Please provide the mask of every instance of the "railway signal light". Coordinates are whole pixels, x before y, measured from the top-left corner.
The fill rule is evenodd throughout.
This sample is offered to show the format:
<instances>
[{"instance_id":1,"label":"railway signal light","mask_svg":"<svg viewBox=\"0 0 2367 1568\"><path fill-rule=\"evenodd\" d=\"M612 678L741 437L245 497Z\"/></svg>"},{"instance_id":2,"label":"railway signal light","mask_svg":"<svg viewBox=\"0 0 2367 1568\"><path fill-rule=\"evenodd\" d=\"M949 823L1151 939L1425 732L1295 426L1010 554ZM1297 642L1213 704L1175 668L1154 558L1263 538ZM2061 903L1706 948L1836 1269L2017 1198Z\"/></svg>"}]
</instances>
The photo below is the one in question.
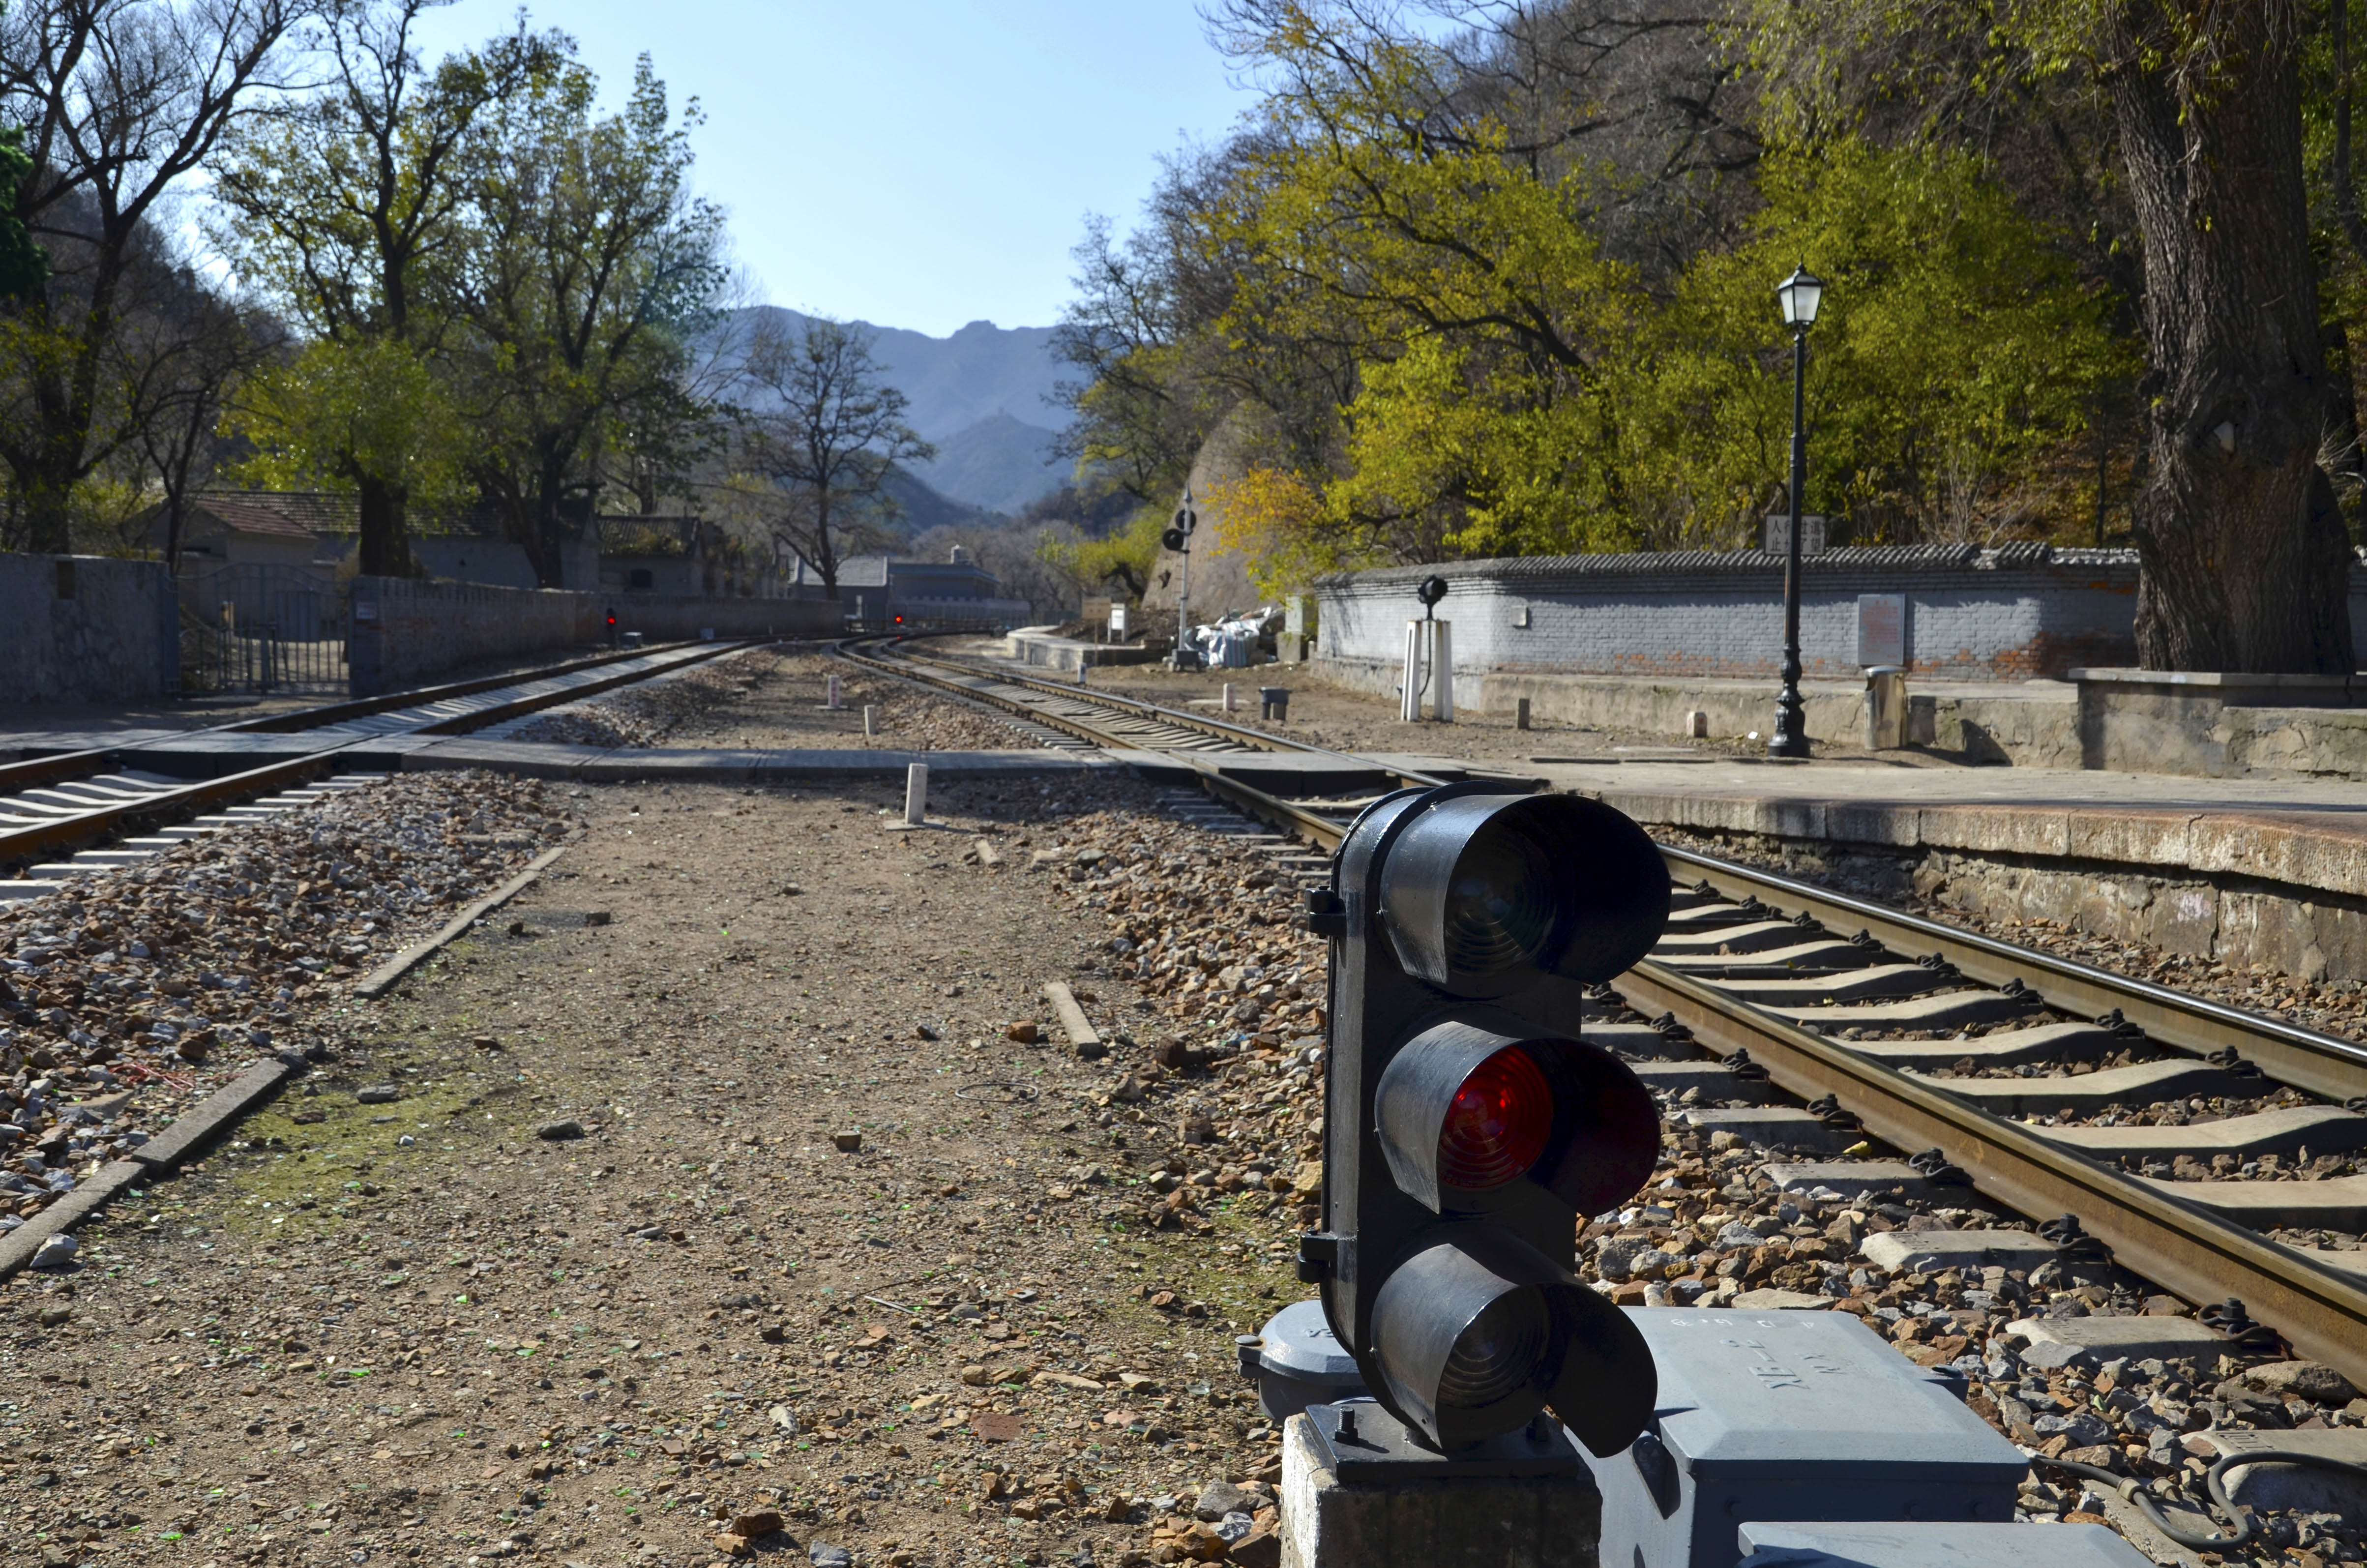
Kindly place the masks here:
<instances>
[{"instance_id":1,"label":"railway signal light","mask_svg":"<svg viewBox=\"0 0 2367 1568\"><path fill-rule=\"evenodd\" d=\"M1320 1283L1327 1317L1377 1401L1425 1445L1449 1454L1513 1433L1547 1407L1597 1455L1623 1450L1648 1423L1658 1385L1648 1347L1624 1314L1573 1278L1577 1227L1640 1187L1653 1166L1660 1131L1650 1096L1624 1062L1575 1037L1583 987L1623 972L1656 942L1669 915L1669 881L1656 846L1630 819L1602 803L1569 796L1507 793L1496 783L1398 791L1366 809L1339 848L1331 889L1310 894L1310 926L1332 937L1322 1230L1302 1239L1301 1276Z\"/></svg>"}]
</instances>

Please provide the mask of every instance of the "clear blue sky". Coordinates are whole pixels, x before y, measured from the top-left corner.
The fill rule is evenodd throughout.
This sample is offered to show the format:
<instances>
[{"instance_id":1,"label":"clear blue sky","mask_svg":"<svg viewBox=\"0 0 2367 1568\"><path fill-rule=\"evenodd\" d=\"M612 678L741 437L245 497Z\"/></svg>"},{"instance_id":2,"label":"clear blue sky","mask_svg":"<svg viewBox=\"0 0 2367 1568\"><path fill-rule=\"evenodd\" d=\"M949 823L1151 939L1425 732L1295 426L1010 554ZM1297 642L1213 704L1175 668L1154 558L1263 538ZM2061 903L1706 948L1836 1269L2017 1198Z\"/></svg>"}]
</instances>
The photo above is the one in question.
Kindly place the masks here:
<instances>
[{"instance_id":1,"label":"clear blue sky","mask_svg":"<svg viewBox=\"0 0 2367 1568\"><path fill-rule=\"evenodd\" d=\"M943 335L975 319L1007 326L1050 324L1068 296L1069 254L1090 210L1130 223L1157 174L1157 159L1186 135L1216 139L1250 103L1204 38L1192 0L568 0L527 7L532 24L573 33L612 103L622 95L639 53L647 51L675 102L697 96L708 119L697 139L700 189L728 206L738 256L775 303ZM464 0L429 15L424 51L432 59L504 29L516 11L513 0Z\"/></svg>"}]
</instances>

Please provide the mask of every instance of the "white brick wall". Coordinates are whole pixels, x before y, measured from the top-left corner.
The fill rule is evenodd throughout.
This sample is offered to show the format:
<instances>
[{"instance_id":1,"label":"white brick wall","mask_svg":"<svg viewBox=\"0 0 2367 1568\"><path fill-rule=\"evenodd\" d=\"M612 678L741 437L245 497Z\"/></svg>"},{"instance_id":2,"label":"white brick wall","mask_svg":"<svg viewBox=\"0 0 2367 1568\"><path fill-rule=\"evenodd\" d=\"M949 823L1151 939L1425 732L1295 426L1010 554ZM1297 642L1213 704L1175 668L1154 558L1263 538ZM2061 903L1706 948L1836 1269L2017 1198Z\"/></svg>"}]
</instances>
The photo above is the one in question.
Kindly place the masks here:
<instances>
[{"instance_id":1,"label":"white brick wall","mask_svg":"<svg viewBox=\"0 0 2367 1568\"><path fill-rule=\"evenodd\" d=\"M1486 561L1342 574L1319 583L1319 658L1401 660L1407 620L1422 615L1415 585L1435 572L1451 585L1438 615L1451 620L1457 673L1525 670L1648 676L1775 676L1783 645L1783 567L1779 558L1754 551ZM2014 545L1986 552L1972 546L1840 550L1810 560L1804 572L1801 632L1805 675L1830 679L1857 676L1858 596L1900 593L1906 597L1908 667L1922 677L1983 680L2058 677L2073 667L2134 665L2135 552ZM2367 572L2353 567L2352 615L2360 647L2367 651Z\"/></svg>"}]
</instances>

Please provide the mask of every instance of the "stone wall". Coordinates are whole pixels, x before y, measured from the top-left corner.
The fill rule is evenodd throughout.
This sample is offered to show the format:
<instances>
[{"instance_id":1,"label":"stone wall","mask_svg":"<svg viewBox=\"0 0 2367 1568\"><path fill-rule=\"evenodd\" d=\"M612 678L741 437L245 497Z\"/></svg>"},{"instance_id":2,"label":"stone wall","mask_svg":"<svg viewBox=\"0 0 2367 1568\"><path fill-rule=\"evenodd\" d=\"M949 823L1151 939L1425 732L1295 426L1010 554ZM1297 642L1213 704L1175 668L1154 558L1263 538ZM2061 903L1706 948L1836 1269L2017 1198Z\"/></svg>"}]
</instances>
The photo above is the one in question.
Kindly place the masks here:
<instances>
[{"instance_id":1,"label":"stone wall","mask_svg":"<svg viewBox=\"0 0 2367 1568\"><path fill-rule=\"evenodd\" d=\"M162 562L0 553L0 623L7 631L0 641L0 701L91 703L153 699L176 689L178 675L178 614L174 585Z\"/></svg>"},{"instance_id":2,"label":"stone wall","mask_svg":"<svg viewBox=\"0 0 2367 1568\"><path fill-rule=\"evenodd\" d=\"M837 635L844 630L841 608L836 598L724 598L640 593L602 597L595 604L595 623L586 637L605 635L605 615L611 607L617 612L619 631L639 631L651 642L695 640L709 630L722 640L773 637L807 638Z\"/></svg>"},{"instance_id":3,"label":"stone wall","mask_svg":"<svg viewBox=\"0 0 2367 1568\"><path fill-rule=\"evenodd\" d=\"M1764 864L1894 904L1914 897L1994 919L2044 917L2105 938L2138 941L2240 969L2256 964L2305 980L2367 980L2367 843L2344 822L2293 812L2104 805L2082 802L2003 803L1828 799L1806 788L1795 794L1665 789L1641 784L1589 791L1642 824L1662 842Z\"/></svg>"},{"instance_id":4,"label":"stone wall","mask_svg":"<svg viewBox=\"0 0 2367 1568\"><path fill-rule=\"evenodd\" d=\"M379 696L462 667L560 651L597 641L595 597L580 592L523 589L459 583L357 576L352 585L352 636L347 653L353 697Z\"/></svg>"},{"instance_id":5,"label":"stone wall","mask_svg":"<svg viewBox=\"0 0 2367 1568\"><path fill-rule=\"evenodd\" d=\"M1438 614L1452 621L1458 705L1488 708L1478 688L1466 699L1464 683L1486 673L1532 672L1646 677L1776 677L1783 644L1783 561L1760 551L1588 556L1482 561L1341 574L1318 584L1321 630L1316 661L1348 660L1395 666L1402 662L1406 620L1421 616L1415 585L1434 572L1451 585ZM1849 679L1859 674L1859 596L1900 595L1905 601L1906 665L1919 679L1996 681L2064 677L2073 667L2134 665L2135 552L2017 544L1988 551L1977 547L1851 548L1810 558L1804 569L1801 635L1805 675ZM2367 648L2367 569L2353 565L2351 604L2361 647Z\"/></svg>"}]
</instances>

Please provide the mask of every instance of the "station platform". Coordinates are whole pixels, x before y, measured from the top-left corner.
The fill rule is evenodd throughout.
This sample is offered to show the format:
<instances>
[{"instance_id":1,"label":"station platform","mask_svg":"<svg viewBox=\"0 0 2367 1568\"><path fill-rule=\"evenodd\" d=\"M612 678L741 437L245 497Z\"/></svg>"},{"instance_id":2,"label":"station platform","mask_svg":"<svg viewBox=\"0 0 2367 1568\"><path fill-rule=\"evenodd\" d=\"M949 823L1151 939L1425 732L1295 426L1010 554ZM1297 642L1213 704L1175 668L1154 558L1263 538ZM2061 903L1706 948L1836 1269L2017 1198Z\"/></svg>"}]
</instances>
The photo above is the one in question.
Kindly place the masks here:
<instances>
[{"instance_id":1,"label":"station platform","mask_svg":"<svg viewBox=\"0 0 2367 1568\"><path fill-rule=\"evenodd\" d=\"M1653 830L1744 841L1886 893L1912 892L1993 916L2041 917L2229 962L2260 962L2307 978L2367 978L2367 782L2338 779L2225 778L2022 767L1937 768L1923 764L1648 760L1533 764L1557 789L1600 797Z\"/></svg>"}]
</instances>

